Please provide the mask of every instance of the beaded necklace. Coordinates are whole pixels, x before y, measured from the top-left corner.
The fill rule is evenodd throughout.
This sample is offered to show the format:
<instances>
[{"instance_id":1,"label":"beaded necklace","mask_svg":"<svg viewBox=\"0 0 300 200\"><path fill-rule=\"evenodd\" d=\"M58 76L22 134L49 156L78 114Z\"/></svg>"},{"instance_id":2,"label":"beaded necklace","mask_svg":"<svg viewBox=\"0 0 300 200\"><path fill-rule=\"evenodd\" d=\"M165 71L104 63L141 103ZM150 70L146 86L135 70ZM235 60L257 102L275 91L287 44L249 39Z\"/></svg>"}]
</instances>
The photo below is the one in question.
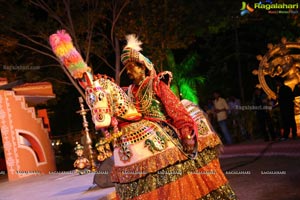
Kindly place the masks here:
<instances>
[{"instance_id":1,"label":"beaded necklace","mask_svg":"<svg viewBox=\"0 0 300 200\"><path fill-rule=\"evenodd\" d=\"M139 109L139 111L143 113L149 109L152 103L153 93L153 79L152 79L148 77L145 79L144 79L140 85L134 85L134 84L129 86L128 91L128 95L132 102L134 103L135 107ZM138 86L138 88L136 92L134 92L134 90L136 86Z\"/></svg>"}]
</instances>

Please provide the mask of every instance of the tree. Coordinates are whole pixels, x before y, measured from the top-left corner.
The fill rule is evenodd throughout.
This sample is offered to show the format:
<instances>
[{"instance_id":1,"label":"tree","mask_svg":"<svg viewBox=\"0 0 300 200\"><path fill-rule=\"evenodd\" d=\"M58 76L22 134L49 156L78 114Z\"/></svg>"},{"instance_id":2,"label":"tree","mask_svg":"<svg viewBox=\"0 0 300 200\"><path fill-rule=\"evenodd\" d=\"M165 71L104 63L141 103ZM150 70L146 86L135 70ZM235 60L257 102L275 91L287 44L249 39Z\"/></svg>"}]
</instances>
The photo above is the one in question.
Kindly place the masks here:
<instances>
[{"instance_id":1,"label":"tree","mask_svg":"<svg viewBox=\"0 0 300 200\"><path fill-rule=\"evenodd\" d=\"M175 94L176 94L182 99L187 99L197 104L199 103L198 97L197 93L198 93L196 88L197 84L203 84L205 80L203 76L199 75L196 74L198 74L195 69L199 62L199 57L196 53L192 53L187 56L180 64L176 64L175 57L174 59L174 55L170 50L168 53L168 61L170 70L173 72L174 80L172 83L171 87Z\"/></svg>"},{"instance_id":2,"label":"tree","mask_svg":"<svg viewBox=\"0 0 300 200\"><path fill-rule=\"evenodd\" d=\"M185 74L179 75L184 68L182 62L188 62L189 52L194 52L201 56L196 59L200 62L189 69L190 73L197 76L202 73L206 78L204 91L200 96L208 95L213 89L220 89L227 93L236 93L237 77L238 64L236 58L240 58L243 88L247 98L256 81L251 72L258 65L256 54L264 54L268 42L277 43L283 35L290 40L295 40L299 35L299 20L298 15L271 15L257 11L247 16L239 17L241 2L230 2L223 0L214 1L206 0L200 1L188 0L184 1L178 0L101 0L64 0L60 1L44 0L33 0L27 1L12 0L8 1L1 1L0 28L0 58L2 65L29 65L40 66L40 70L22 71L1 71L12 79L23 79L29 82L47 80L53 82L58 98L70 91L69 81L75 86L80 94L84 96L83 92L76 82L68 74L58 61L54 56L48 43L48 37L58 29L65 29L71 34L74 43L86 61L93 69L95 73L106 73L110 76L114 76L119 84L121 67L120 62L120 50L124 44L125 34L136 33L143 42L144 53L155 64L157 71L172 69L175 78L173 82L178 84L181 76L188 76ZM173 69L168 59L169 53L173 55L174 61ZM234 44L238 35L239 48ZM234 19L236 23L235 27L231 25Z\"/></svg>"},{"instance_id":3,"label":"tree","mask_svg":"<svg viewBox=\"0 0 300 200\"><path fill-rule=\"evenodd\" d=\"M162 71L166 63L168 50L173 49L187 48L195 39L195 30L198 26L197 22L191 20L196 14L196 6L192 7L192 1L174 1L166 0L162 1L158 0L142 0L144 1L133 0L125 9L121 16L116 29L117 35L120 38L125 38L124 35L133 33L138 35L143 44L144 52L155 65L158 71Z\"/></svg>"},{"instance_id":4,"label":"tree","mask_svg":"<svg viewBox=\"0 0 300 200\"><path fill-rule=\"evenodd\" d=\"M15 78L22 79L26 82L43 81L47 80L51 82L57 95L56 101L51 101L48 103L54 105L60 98L66 98L73 103L63 103L69 105L78 103L76 96L70 93L74 91L68 87L66 76L80 95L84 97L84 93L77 83L54 55L48 43L48 37L59 29L64 29L71 35L74 44L85 59L88 64L97 72L97 68L92 65L102 65L102 73L107 72L110 68L116 75L120 64L120 59L114 59L118 62L112 65L110 60L111 54L115 51L116 57L120 56L118 42L115 38L114 33L114 28L120 13L127 4L127 0L106 1L88 0L77 0L73 1L65 0L61 1L39 0L23 1L14 0L1 2L1 20L0 24L2 28L0 34L8 35L11 37L2 37L0 49L7 51L12 48L8 53L13 54L19 54L16 56L12 56L3 64L16 66L21 65L30 65L39 66L39 70L13 71L13 74L16 74ZM11 71L5 70L6 76ZM67 121L71 118L65 118ZM65 124L73 124L65 122Z\"/></svg>"}]
</instances>

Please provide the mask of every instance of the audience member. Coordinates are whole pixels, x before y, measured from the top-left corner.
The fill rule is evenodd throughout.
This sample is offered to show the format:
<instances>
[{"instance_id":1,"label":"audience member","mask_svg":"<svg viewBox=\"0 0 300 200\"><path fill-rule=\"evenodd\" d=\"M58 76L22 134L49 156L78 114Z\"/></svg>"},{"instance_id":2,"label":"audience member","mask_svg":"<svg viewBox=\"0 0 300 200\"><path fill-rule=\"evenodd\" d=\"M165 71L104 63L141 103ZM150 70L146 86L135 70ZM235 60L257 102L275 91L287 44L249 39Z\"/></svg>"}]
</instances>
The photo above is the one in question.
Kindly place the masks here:
<instances>
[{"instance_id":1,"label":"audience member","mask_svg":"<svg viewBox=\"0 0 300 200\"><path fill-rule=\"evenodd\" d=\"M288 139L291 130L292 128L292 138L296 140L297 134L296 124L295 120L294 103L294 95L291 88L285 85L284 82L283 78L277 76L276 80L276 84L278 87L278 94L277 98L279 106L281 117L283 127L284 131L283 136L280 140L284 141Z\"/></svg>"},{"instance_id":2,"label":"audience member","mask_svg":"<svg viewBox=\"0 0 300 200\"><path fill-rule=\"evenodd\" d=\"M247 137L247 131L245 130L244 123L244 119L240 111L241 107L241 103L239 99L234 96L230 96L228 100L229 111L228 112L229 119L232 130L231 131L233 135L236 139L237 141L241 141L243 137Z\"/></svg>"},{"instance_id":3,"label":"audience member","mask_svg":"<svg viewBox=\"0 0 300 200\"><path fill-rule=\"evenodd\" d=\"M224 138L226 144L232 144L232 141L231 134L227 126L227 113L229 109L229 107L225 99L221 97L219 92L215 91L213 94L214 98L214 102L213 100L214 106L214 111L216 114L217 120Z\"/></svg>"},{"instance_id":4,"label":"audience member","mask_svg":"<svg viewBox=\"0 0 300 200\"><path fill-rule=\"evenodd\" d=\"M271 138L274 142L276 139L276 134L275 134L273 125L271 117L269 112L271 107L272 106L268 106L268 99L266 94L259 88L255 88L253 99L253 103L255 106L256 110L256 117L259 130L262 135L264 139L264 141L270 141L270 137L271 135Z\"/></svg>"}]
</instances>

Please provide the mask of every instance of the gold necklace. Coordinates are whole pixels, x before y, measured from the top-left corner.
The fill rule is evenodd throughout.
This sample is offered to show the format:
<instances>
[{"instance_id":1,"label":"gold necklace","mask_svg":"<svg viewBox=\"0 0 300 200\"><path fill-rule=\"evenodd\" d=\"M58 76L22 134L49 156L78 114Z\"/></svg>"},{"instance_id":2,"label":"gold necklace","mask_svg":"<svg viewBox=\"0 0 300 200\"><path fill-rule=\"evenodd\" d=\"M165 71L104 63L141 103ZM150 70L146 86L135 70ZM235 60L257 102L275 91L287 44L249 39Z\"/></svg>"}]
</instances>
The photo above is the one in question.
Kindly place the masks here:
<instances>
[{"instance_id":1,"label":"gold necklace","mask_svg":"<svg viewBox=\"0 0 300 200\"><path fill-rule=\"evenodd\" d=\"M142 83L147 79L144 79L136 92L138 100L137 102L132 91L134 86L132 85L130 85L128 91L128 95L132 102L134 103L135 107L139 107L136 105L140 104L139 108L139 112L140 111L143 113L148 110L152 103L153 93L153 79L150 79L146 84L146 89L145 86L144 88L145 84Z\"/></svg>"}]
</instances>

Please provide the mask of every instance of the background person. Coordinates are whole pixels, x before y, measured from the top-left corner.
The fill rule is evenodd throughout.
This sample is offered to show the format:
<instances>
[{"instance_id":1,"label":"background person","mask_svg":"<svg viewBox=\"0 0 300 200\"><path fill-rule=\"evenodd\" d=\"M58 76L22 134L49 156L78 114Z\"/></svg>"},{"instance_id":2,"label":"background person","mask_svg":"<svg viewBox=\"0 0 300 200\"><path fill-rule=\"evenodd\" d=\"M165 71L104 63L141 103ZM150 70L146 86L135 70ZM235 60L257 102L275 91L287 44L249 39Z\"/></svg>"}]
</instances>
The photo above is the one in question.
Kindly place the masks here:
<instances>
[{"instance_id":1,"label":"background person","mask_svg":"<svg viewBox=\"0 0 300 200\"><path fill-rule=\"evenodd\" d=\"M281 139L283 141L287 140L292 129L292 138L295 139L297 138L297 131L295 119L294 104L294 95L291 88L285 85L284 83L284 79L280 77L276 77L276 84L278 87L278 103L280 111L281 118L284 131L283 136Z\"/></svg>"},{"instance_id":2,"label":"background person","mask_svg":"<svg viewBox=\"0 0 300 200\"><path fill-rule=\"evenodd\" d=\"M216 114L217 120L221 130L226 144L232 144L232 137L227 125L227 113L229 109L229 107L225 99L221 97L219 92L215 91L213 94L214 98L214 102L213 100L214 106L214 111Z\"/></svg>"},{"instance_id":3,"label":"background person","mask_svg":"<svg viewBox=\"0 0 300 200\"><path fill-rule=\"evenodd\" d=\"M260 88L255 88L254 94L253 97L253 103L256 109L255 108L256 115L256 119L260 133L264 139L264 141L270 141L269 132L272 140L276 140L276 135L274 131L274 128L272 120L270 113L270 110L266 109L269 107L267 96Z\"/></svg>"}]
</instances>

